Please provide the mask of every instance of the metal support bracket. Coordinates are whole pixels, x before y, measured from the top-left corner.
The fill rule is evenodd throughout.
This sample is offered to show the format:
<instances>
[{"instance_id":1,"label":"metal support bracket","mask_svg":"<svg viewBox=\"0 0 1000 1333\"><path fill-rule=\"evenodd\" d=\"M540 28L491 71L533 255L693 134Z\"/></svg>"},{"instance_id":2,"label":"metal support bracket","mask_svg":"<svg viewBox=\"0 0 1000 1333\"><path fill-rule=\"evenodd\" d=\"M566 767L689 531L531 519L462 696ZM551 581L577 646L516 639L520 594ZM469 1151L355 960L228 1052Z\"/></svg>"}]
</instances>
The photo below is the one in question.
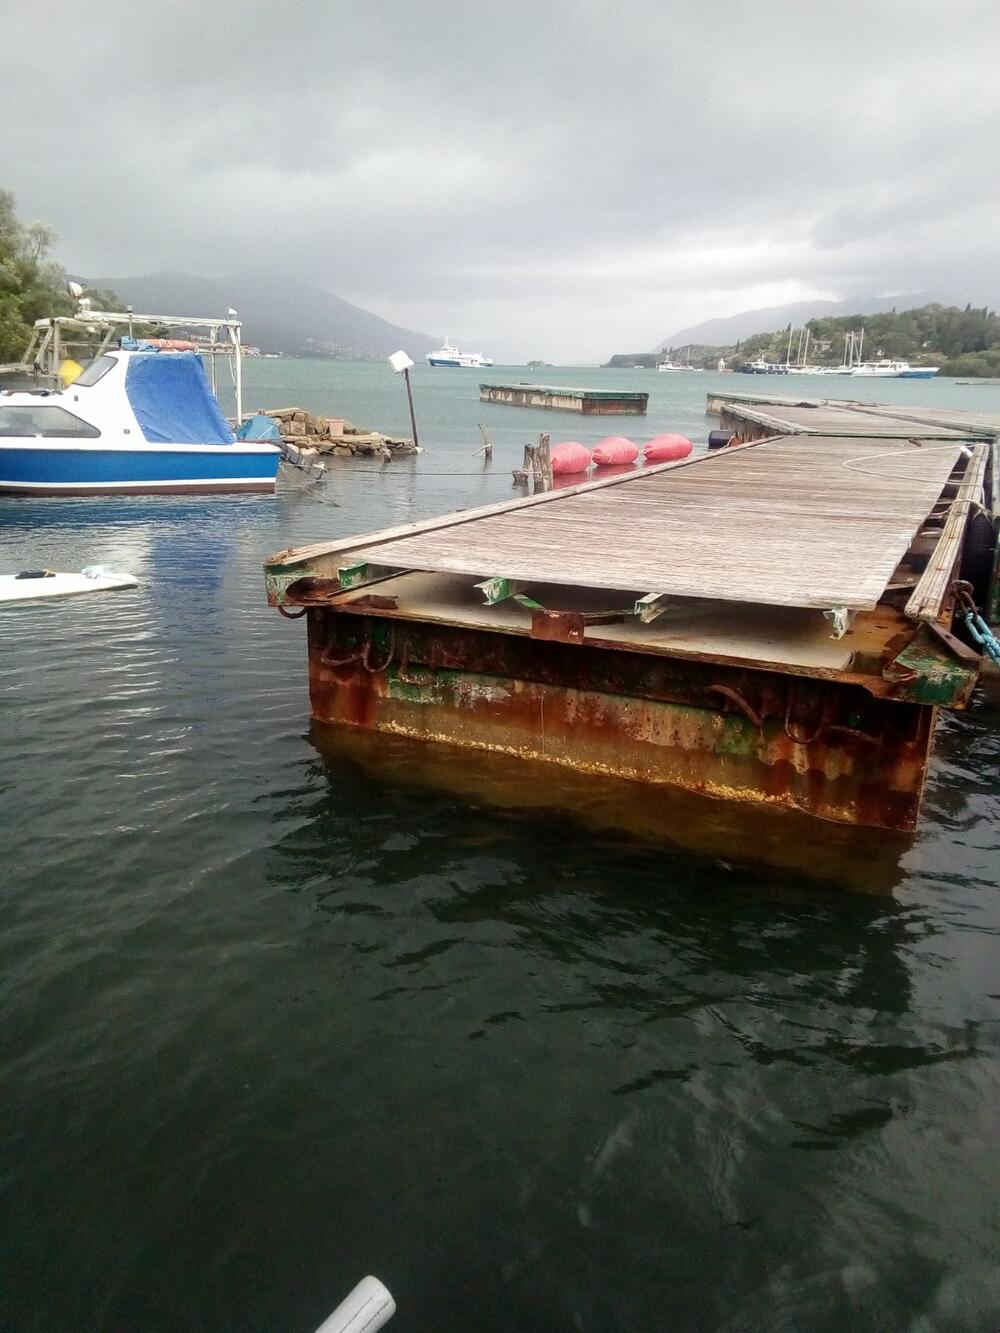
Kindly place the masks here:
<instances>
[{"instance_id":1,"label":"metal support bracket","mask_svg":"<svg viewBox=\"0 0 1000 1333\"><path fill-rule=\"evenodd\" d=\"M643 624L652 623L668 609L670 599L664 594L649 593L636 601L633 613Z\"/></svg>"},{"instance_id":2,"label":"metal support bracket","mask_svg":"<svg viewBox=\"0 0 1000 1333\"><path fill-rule=\"evenodd\" d=\"M618 610L592 612L579 612L547 610L540 607L533 611L530 634L532 638L550 641L570 643L584 643L587 627L624 622L627 612Z\"/></svg>"},{"instance_id":3,"label":"metal support bracket","mask_svg":"<svg viewBox=\"0 0 1000 1333\"><path fill-rule=\"evenodd\" d=\"M359 562L351 565L342 566L339 570L339 581L341 589L346 590L378 582L406 572L398 567L383 566L366 562Z\"/></svg>"},{"instance_id":4,"label":"metal support bracket","mask_svg":"<svg viewBox=\"0 0 1000 1333\"><path fill-rule=\"evenodd\" d=\"M485 605L495 605L508 600L513 600L526 609L537 611L543 610L541 604L528 596L524 590L528 585L519 581L497 576L474 585L476 589L482 593Z\"/></svg>"},{"instance_id":5,"label":"metal support bracket","mask_svg":"<svg viewBox=\"0 0 1000 1333\"><path fill-rule=\"evenodd\" d=\"M843 606L839 606L823 611L824 618L832 622L833 628L831 634L831 638L839 640L847 633L854 613Z\"/></svg>"}]
</instances>

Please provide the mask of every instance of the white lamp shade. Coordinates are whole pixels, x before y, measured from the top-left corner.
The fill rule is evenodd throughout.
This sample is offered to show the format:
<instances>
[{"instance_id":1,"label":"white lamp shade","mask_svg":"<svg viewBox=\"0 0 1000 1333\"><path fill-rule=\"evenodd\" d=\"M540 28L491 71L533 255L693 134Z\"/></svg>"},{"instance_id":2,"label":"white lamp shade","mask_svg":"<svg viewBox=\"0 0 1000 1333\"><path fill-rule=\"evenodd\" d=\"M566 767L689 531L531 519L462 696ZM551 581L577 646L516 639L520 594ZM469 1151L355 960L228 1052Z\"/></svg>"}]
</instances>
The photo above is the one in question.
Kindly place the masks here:
<instances>
[{"instance_id":1,"label":"white lamp shade","mask_svg":"<svg viewBox=\"0 0 1000 1333\"><path fill-rule=\"evenodd\" d=\"M397 373L399 373L412 367L415 363L404 351L400 350L389 356L388 361L393 370Z\"/></svg>"}]
</instances>

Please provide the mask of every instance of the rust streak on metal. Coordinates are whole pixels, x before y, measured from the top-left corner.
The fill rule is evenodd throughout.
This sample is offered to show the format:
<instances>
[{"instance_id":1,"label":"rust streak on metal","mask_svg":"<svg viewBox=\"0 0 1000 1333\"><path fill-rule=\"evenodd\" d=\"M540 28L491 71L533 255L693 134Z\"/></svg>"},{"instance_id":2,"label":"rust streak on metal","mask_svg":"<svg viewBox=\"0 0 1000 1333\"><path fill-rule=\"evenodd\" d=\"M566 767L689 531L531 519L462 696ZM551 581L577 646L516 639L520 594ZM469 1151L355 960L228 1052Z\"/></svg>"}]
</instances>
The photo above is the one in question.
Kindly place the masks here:
<instances>
[{"instance_id":1,"label":"rust streak on metal","mask_svg":"<svg viewBox=\"0 0 1000 1333\"><path fill-rule=\"evenodd\" d=\"M429 628L418 624L391 626L382 621L350 619L326 612L310 630L310 686L314 718L325 723L343 723L545 760L587 772L609 774L752 802L785 805L830 819L908 829L914 827L930 737L930 707L881 703L855 688L791 681L774 673L728 671L706 687L701 671L689 664L650 662L581 645Z\"/></svg>"}]
</instances>

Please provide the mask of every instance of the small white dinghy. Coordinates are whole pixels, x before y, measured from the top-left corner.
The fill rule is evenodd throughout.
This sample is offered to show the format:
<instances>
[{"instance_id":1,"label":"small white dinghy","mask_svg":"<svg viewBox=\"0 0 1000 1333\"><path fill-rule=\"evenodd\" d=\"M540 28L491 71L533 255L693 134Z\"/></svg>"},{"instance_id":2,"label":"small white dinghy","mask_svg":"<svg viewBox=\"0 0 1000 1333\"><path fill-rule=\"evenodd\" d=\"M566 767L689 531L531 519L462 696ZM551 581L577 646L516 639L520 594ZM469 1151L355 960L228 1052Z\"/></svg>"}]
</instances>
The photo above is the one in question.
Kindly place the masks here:
<instances>
[{"instance_id":1,"label":"small white dinghy","mask_svg":"<svg viewBox=\"0 0 1000 1333\"><path fill-rule=\"evenodd\" d=\"M76 573L61 572L46 570L28 570L12 575L0 575L0 603L14 603L133 587L138 586L138 581L133 575L101 565L91 565Z\"/></svg>"}]
</instances>

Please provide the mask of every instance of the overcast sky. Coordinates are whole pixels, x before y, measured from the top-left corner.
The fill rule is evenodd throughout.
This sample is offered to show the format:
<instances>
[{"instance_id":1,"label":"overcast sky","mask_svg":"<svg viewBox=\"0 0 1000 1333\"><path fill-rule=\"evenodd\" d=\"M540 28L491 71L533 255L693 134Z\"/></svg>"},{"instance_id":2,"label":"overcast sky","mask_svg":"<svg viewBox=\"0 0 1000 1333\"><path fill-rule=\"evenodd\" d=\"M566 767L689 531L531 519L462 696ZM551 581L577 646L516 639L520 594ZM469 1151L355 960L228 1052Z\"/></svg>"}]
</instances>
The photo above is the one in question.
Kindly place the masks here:
<instances>
[{"instance_id":1,"label":"overcast sky","mask_svg":"<svg viewBox=\"0 0 1000 1333\"><path fill-rule=\"evenodd\" d=\"M306 277L387 318L506 359L598 360L617 350L638 350L699 319L812 296L836 298L923 290L981 303L1000 299L1000 0L695 0L690 4L584 0L281 0L100 0L0 0L3 112L0 118L0 185L15 191L23 217L49 220L59 231L58 258L75 272L124 276L172 268L212 277L254 267Z\"/></svg>"}]
</instances>

